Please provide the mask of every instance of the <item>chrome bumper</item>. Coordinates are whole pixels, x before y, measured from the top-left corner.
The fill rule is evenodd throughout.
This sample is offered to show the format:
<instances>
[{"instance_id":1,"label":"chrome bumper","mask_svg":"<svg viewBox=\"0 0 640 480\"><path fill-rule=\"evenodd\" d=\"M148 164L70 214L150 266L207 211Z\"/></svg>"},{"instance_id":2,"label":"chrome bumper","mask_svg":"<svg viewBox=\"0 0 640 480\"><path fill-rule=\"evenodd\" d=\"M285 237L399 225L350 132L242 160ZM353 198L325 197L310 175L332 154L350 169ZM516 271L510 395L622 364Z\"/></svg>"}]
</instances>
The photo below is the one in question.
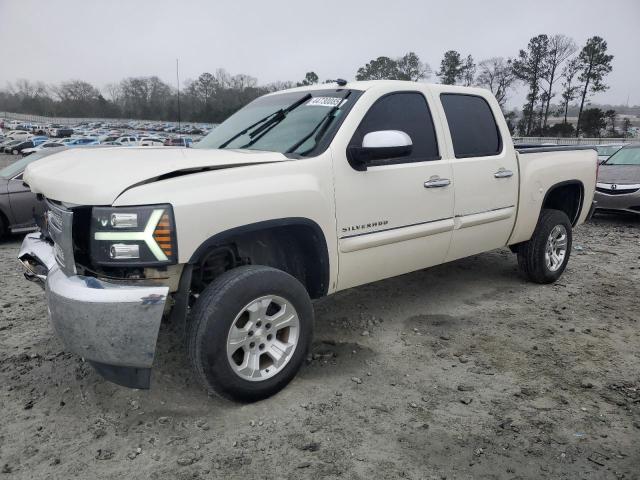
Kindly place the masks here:
<instances>
[{"instance_id":1,"label":"chrome bumper","mask_svg":"<svg viewBox=\"0 0 640 480\"><path fill-rule=\"evenodd\" d=\"M68 350L88 360L102 376L115 383L135 388L149 388L150 370L154 359L157 337L168 293L168 287L158 286L123 284L108 282L92 277L77 275L66 275L59 267L55 259L53 246L42 238L40 232L26 235L19 253L18 258L25 268L25 277L40 284L45 288L49 315L53 328Z\"/></svg>"}]
</instances>

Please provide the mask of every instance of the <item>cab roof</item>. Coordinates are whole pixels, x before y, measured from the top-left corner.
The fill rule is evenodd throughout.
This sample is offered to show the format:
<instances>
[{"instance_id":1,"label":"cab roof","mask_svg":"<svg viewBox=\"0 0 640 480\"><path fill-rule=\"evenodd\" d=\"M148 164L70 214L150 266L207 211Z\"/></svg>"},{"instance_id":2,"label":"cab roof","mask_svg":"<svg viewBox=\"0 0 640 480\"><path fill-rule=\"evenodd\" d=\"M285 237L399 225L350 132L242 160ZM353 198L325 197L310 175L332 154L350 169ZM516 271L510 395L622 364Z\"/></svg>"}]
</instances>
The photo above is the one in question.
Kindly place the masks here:
<instances>
[{"instance_id":1,"label":"cab roof","mask_svg":"<svg viewBox=\"0 0 640 480\"><path fill-rule=\"evenodd\" d=\"M365 91L380 88L387 88L392 87L400 90L418 87L422 88L426 87L431 90L436 94L444 92L449 92L486 95L489 90L482 88L439 84L423 82L418 82L398 80L369 80L365 81L356 81L348 82L346 85L340 86L336 83L322 83L306 86L296 87L271 93L274 94L285 92L307 91L324 90L333 88Z\"/></svg>"}]
</instances>

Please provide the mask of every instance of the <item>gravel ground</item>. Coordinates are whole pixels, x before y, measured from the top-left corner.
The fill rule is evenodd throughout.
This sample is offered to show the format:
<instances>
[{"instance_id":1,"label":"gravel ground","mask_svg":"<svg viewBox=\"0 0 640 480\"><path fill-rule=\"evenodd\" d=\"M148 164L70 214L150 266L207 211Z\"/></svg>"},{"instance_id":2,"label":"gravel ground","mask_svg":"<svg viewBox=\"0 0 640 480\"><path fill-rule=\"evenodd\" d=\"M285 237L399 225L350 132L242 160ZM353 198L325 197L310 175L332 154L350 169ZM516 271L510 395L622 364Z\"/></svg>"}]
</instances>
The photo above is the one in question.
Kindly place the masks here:
<instances>
[{"instance_id":1,"label":"gravel ground","mask_svg":"<svg viewBox=\"0 0 640 480\"><path fill-rule=\"evenodd\" d=\"M624 217L599 217L575 231L574 250L566 273L554 286L528 284L519 274L514 256L504 249L339 293L316 303L316 337L310 357L297 378L276 397L246 406L207 396L192 378L176 325L165 325L161 330L151 391L130 390L105 382L83 361L65 351L48 324L43 292L23 279L15 259L21 238L14 237L0 243L0 411L0 478L36 479L175 479L216 478L360 479L583 478L640 478L640 299L640 220Z\"/></svg>"}]
</instances>

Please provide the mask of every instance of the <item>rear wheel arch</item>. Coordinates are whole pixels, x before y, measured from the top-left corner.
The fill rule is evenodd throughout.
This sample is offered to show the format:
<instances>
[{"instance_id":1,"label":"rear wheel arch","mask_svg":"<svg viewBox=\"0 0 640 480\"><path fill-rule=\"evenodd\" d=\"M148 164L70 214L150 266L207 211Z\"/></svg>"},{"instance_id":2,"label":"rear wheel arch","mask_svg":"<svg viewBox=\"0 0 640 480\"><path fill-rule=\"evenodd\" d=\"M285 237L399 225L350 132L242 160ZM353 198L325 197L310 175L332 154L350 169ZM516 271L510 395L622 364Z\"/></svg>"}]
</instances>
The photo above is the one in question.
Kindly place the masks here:
<instances>
[{"instance_id":1,"label":"rear wheel arch","mask_svg":"<svg viewBox=\"0 0 640 480\"><path fill-rule=\"evenodd\" d=\"M203 285L198 285L203 266L211 259L217 262L222 271L239 266L249 264L264 265L280 269L296 277L307 288L310 298L318 298L327 294L330 277L330 262L326 238L320 226L311 219L300 217L287 217L240 226L218 233L205 241L195 250L188 263L194 266L194 278L191 284L202 289ZM222 260L217 260L214 256L218 256Z\"/></svg>"},{"instance_id":2,"label":"rear wheel arch","mask_svg":"<svg viewBox=\"0 0 640 480\"><path fill-rule=\"evenodd\" d=\"M584 202L584 184L579 180L568 180L553 185L548 189L542 202L540 215L546 209L551 209L563 211L567 215L571 222L572 226L576 225L582 211Z\"/></svg>"}]
</instances>

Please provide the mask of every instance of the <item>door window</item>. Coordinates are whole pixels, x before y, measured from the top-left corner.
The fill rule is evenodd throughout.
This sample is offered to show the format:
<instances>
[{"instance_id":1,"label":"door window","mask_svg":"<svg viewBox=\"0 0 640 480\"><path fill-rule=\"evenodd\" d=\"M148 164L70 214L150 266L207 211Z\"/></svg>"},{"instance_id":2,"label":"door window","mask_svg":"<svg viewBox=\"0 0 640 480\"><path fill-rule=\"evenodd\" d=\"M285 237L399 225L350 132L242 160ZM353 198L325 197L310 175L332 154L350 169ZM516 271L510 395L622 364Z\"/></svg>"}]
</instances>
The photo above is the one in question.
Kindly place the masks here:
<instances>
[{"instance_id":1,"label":"door window","mask_svg":"<svg viewBox=\"0 0 640 480\"><path fill-rule=\"evenodd\" d=\"M412 150L409 155L380 161L379 164L393 164L434 160L440 159L438 145L434 126L430 110L424 96L418 92L399 92L386 95L379 99L371 106L350 142L350 146L361 146L364 137L367 133L384 130L398 130L407 133L412 141Z\"/></svg>"},{"instance_id":2,"label":"door window","mask_svg":"<svg viewBox=\"0 0 640 480\"><path fill-rule=\"evenodd\" d=\"M502 143L498 127L490 107L484 98L475 95L443 93L440 97L444 109L452 139L455 157L460 158L488 156L498 155L502 150Z\"/></svg>"}]
</instances>

